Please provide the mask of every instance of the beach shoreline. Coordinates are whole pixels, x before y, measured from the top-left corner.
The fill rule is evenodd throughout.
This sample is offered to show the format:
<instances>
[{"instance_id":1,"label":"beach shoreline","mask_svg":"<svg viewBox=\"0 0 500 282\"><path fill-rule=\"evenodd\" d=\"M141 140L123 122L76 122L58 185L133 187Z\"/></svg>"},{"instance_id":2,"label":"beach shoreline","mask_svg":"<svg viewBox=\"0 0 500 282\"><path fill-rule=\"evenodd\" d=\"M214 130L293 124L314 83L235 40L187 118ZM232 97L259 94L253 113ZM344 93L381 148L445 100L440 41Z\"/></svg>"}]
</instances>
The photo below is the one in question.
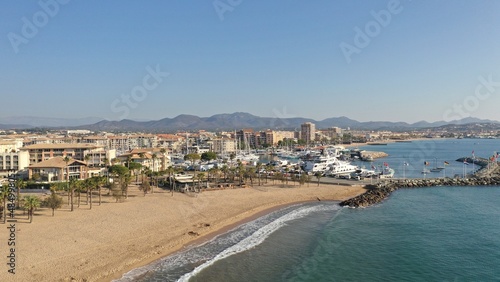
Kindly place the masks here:
<instances>
[{"instance_id":1,"label":"beach shoreline","mask_svg":"<svg viewBox=\"0 0 500 282\"><path fill-rule=\"evenodd\" d=\"M193 196L177 193L172 197L168 191L162 191L143 197L136 187L130 188L130 197L124 203L113 203L110 197L104 197L105 202L99 207L94 199L94 208L90 211L88 206L84 205L72 212L66 209L56 210L55 217L50 216L51 211L44 209L38 211L32 223L18 222L18 246L17 250L19 264L14 281L108 281L118 279L131 270L143 266L195 244L201 244L242 224L286 206L313 201L340 201L354 197L367 191L361 186L316 185L312 183L308 186L287 185L291 188L283 188L279 185L254 186L253 188L242 188L208 191ZM0 280L5 281L11 278L5 269L0 275ZM0 235L6 239L6 231L1 231Z\"/></svg>"}]
</instances>

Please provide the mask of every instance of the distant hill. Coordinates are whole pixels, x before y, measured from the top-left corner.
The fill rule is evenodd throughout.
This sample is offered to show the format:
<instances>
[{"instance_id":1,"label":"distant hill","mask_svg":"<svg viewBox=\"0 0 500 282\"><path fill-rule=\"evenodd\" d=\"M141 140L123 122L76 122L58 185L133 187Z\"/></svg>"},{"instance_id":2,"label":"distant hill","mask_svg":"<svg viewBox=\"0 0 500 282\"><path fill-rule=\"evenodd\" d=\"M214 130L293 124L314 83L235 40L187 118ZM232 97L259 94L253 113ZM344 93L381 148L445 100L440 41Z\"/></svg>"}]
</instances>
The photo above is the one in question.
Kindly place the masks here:
<instances>
[{"instance_id":1,"label":"distant hill","mask_svg":"<svg viewBox=\"0 0 500 282\"><path fill-rule=\"evenodd\" d=\"M261 117L242 112L237 112L229 114L218 114L208 117L200 117L193 115L180 115L173 118L166 118L158 120L144 121L137 121L126 119L118 121L114 121L102 120L94 117L79 119L45 118L27 117L5 118L0 119L0 129L8 129L13 128L20 129L24 129L36 127L55 128L78 129L86 129L94 131L132 131L155 132L173 132L181 130L236 130L246 128L251 128L256 130L271 129L277 130L281 129L286 130L291 130L300 129L300 125L305 122L311 122L315 123L318 129L334 127L369 130L386 130L401 131L425 128L432 128L450 125L459 125L483 123L500 124L498 121L487 120L483 120L475 118L466 118L459 120L449 122L441 121L431 123L424 121L420 121L415 123L379 121L360 122L344 116L328 118L323 120L317 121L312 119L299 117L289 118L265 117Z\"/></svg>"},{"instance_id":2,"label":"distant hill","mask_svg":"<svg viewBox=\"0 0 500 282\"><path fill-rule=\"evenodd\" d=\"M283 118L259 117L248 113L240 112L229 114L219 114L208 117L200 117L192 115L182 115L172 118L165 118L160 120L140 122L130 120L112 121L101 121L95 124L80 126L79 128L83 129L107 131L141 131L154 132L161 131L198 130L234 130L246 128L250 128L258 130L267 129L285 129L290 130L299 129L301 124L305 122L311 122L315 123L317 128L328 128L334 126L344 128L371 130L407 130L432 127L437 127L449 124L488 123L499 123L498 121L482 120L474 118L469 118L448 123L443 121L431 123L423 121L411 124L404 122L395 122L379 121L361 122L345 117L340 117L330 118L318 121L312 119L299 117L293 118Z\"/></svg>"}]
</instances>

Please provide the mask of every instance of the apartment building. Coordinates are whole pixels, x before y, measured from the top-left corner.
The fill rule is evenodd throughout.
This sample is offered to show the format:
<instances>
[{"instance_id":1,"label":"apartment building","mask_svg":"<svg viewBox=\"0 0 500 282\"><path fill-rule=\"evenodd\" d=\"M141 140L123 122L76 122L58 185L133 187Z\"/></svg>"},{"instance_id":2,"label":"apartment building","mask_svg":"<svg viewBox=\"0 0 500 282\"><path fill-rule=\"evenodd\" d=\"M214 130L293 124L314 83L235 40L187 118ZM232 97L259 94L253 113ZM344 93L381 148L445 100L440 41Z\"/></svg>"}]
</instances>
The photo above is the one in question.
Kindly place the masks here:
<instances>
[{"instance_id":1,"label":"apartment building","mask_svg":"<svg viewBox=\"0 0 500 282\"><path fill-rule=\"evenodd\" d=\"M28 176L30 180L34 178L42 181L51 182L62 181L70 179L86 179L88 176L86 163L71 158L67 163L62 156L59 156L33 164L28 167Z\"/></svg>"},{"instance_id":2,"label":"apartment building","mask_svg":"<svg viewBox=\"0 0 500 282\"><path fill-rule=\"evenodd\" d=\"M103 163L105 158L112 159L107 154L103 146L88 144L75 143L73 144L38 144L26 146L20 149L23 151L27 151L29 154L29 162L31 165L56 157L65 157L67 156L76 160L85 161L85 156L89 154L90 155L98 156L98 159L92 161L92 164L95 165Z\"/></svg>"}]
</instances>

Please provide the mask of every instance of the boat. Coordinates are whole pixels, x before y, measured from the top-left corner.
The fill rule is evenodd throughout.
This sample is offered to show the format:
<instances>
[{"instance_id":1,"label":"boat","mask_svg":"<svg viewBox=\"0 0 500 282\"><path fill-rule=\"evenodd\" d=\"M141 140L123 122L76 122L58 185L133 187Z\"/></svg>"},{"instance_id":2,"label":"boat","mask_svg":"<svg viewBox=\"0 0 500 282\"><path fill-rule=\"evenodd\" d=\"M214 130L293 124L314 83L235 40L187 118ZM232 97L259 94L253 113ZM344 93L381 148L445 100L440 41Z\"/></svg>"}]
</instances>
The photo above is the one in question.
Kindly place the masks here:
<instances>
[{"instance_id":1,"label":"boat","mask_svg":"<svg viewBox=\"0 0 500 282\"><path fill-rule=\"evenodd\" d=\"M173 175L173 178L176 180L188 180L193 178L193 175L184 173L177 173Z\"/></svg>"},{"instance_id":2,"label":"boat","mask_svg":"<svg viewBox=\"0 0 500 282\"><path fill-rule=\"evenodd\" d=\"M437 159L435 159L435 167L431 169L430 168L430 172L439 172L443 170L445 168L443 167L438 167L437 164Z\"/></svg>"},{"instance_id":3,"label":"boat","mask_svg":"<svg viewBox=\"0 0 500 282\"><path fill-rule=\"evenodd\" d=\"M305 161L304 163L303 170L308 173L313 174L318 173L316 172L324 173L328 170L329 166L333 164L337 160L336 157L328 155L320 155L314 157L310 160Z\"/></svg>"},{"instance_id":4,"label":"boat","mask_svg":"<svg viewBox=\"0 0 500 282\"><path fill-rule=\"evenodd\" d=\"M379 178L382 179L388 179L393 178L394 174L395 174L395 170L387 166L386 166L379 175Z\"/></svg>"},{"instance_id":5,"label":"boat","mask_svg":"<svg viewBox=\"0 0 500 282\"><path fill-rule=\"evenodd\" d=\"M427 174L431 172L429 169L425 169L425 168L420 172L423 174Z\"/></svg>"},{"instance_id":6,"label":"boat","mask_svg":"<svg viewBox=\"0 0 500 282\"><path fill-rule=\"evenodd\" d=\"M346 161L343 161L336 159L332 164L328 165L327 171L325 173L326 175L333 176L337 176L345 174L350 174L359 170L359 167L352 164Z\"/></svg>"},{"instance_id":7,"label":"boat","mask_svg":"<svg viewBox=\"0 0 500 282\"><path fill-rule=\"evenodd\" d=\"M355 177L364 178L369 178L374 176L377 175L376 171L374 170L369 170L365 168L359 168L359 169L352 173L351 172L351 177L357 178Z\"/></svg>"},{"instance_id":8,"label":"boat","mask_svg":"<svg viewBox=\"0 0 500 282\"><path fill-rule=\"evenodd\" d=\"M430 169L430 172L440 172L445 168L443 167L437 167Z\"/></svg>"}]
</instances>

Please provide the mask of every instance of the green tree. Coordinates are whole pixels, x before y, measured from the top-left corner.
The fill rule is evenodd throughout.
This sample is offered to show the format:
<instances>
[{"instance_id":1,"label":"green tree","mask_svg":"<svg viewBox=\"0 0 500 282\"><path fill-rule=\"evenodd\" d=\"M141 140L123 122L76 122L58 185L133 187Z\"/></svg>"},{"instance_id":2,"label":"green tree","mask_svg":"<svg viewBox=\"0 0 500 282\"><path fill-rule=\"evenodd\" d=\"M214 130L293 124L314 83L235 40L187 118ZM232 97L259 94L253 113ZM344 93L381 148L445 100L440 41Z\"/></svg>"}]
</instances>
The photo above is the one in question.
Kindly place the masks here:
<instances>
[{"instance_id":1,"label":"green tree","mask_svg":"<svg viewBox=\"0 0 500 282\"><path fill-rule=\"evenodd\" d=\"M136 177L135 181L138 182L138 178L139 174L138 172L142 169L142 164L141 164L137 162L131 162L128 166L130 171L133 171L133 173Z\"/></svg>"},{"instance_id":2,"label":"green tree","mask_svg":"<svg viewBox=\"0 0 500 282\"><path fill-rule=\"evenodd\" d=\"M189 161L191 161L194 165L194 162L201 159L201 156L199 154L195 153L189 153L191 154L187 154L184 156L184 160Z\"/></svg>"},{"instance_id":3,"label":"green tree","mask_svg":"<svg viewBox=\"0 0 500 282\"><path fill-rule=\"evenodd\" d=\"M70 210L73 211L74 211L74 192L79 188L79 184L78 180L74 179L70 179L69 183L70 201Z\"/></svg>"},{"instance_id":4,"label":"green tree","mask_svg":"<svg viewBox=\"0 0 500 282\"><path fill-rule=\"evenodd\" d=\"M132 156L130 154L126 157L127 167L130 171L130 164L132 160Z\"/></svg>"},{"instance_id":5,"label":"green tree","mask_svg":"<svg viewBox=\"0 0 500 282\"><path fill-rule=\"evenodd\" d=\"M23 207L28 211L28 218L30 219L30 223L32 222L33 218L34 210L40 206L40 200L39 198L35 196L30 195L24 197L24 203Z\"/></svg>"},{"instance_id":6,"label":"green tree","mask_svg":"<svg viewBox=\"0 0 500 282\"><path fill-rule=\"evenodd\" d=\"M238 160L238 165L237 163L236 171L235 171L238 176L239 181L239 185L242 186L243 182L243 181L245 170L241 161Z\"/></svg>"},{"instance_id":7,"label":"green tree","mask_svg":"<svg viewBox=\"0 0 500 282\"><path fill-rule=\"evenodd\" d=\"M256 165L255 169L257 174L258 180L258 186L261 186L261 171L263 167L262 163L258 162Z\"/></svg>"},{"instance_id":8,"label":"green tree","mask_svg":"<svg viewBox=\"0 0 500 282\"><path fill-rule=\"evenodd\" d=\"M139 188L142 192L143 190L144 196L151 190L151 187L149 181L143 181L139 187Z\"/></svg>"},{"instance_id":9,"label":"green tree","mask_svg":"<svg viewBox=\"0 0 500 282\"><path fill-rule=\"evenodd\" d=\"M254 179L256 175L256 171L255 167L248 167L246 171L246 178L247 176L250 180L250 185L253 186L253 179Z\"/></svg>"},{"instance_id":10,"label":"green tree","mask_svg":"<svg viewBox=\"0 0 500 282\"><path fill-rule=\"evenodd\" d=\"M299 177L299 185L304 185L306 183L307 179L307 175L304 173L302 173Z\"/></svg>"},{"instance_id":11,"label":"green tree","mask_svg":"<svg viewBox=\"0 0 500 282\"><path fill-rule=\"evenodd\" d=\"M121 189L120 189L119 185L114 182L110 182L112 183L109 183L109 188L112 195L115 199L117 204L119 201L121 202L123 198L123 194Z\"/></svg>"},{"instance_id":12,"label":"green tree","mask_svg":"<svg viewBox=\"0 0 500 282\"><path fill-rule=\"evenodd\" d=\"M322 177L322 173L321 172L317 172L314 174L317 179L317 184L319 187L321 178Z\"/></svg>"},{"instance_id":13,"label":"green tree","mask_svg":"<svg viewBox=\"0 0 500 282\"><path fill-rule=\"evenodd\" d=\"M266 163L264 170L265 168L266 175L266 179L265 177L266 183L267 185L268 179L269 174L273 171L273 167L269 162L267 165ZM274 181L273 179L273 183L274 185Z\"/></svg>"},{"instance_id":14,"label":"green tree","mask_svg":"<svg viewBox=\"0 0 500 282\"><path fill-rule=\"evenodd\" d=\"M153 186L151 188L151 192L153 195L154 191L154 188L155 184L157 188L158 184L158 175L156 166L157 154L153 154L152 156L153 162L153 176L155 176L155 181L153 181Z\"/></svg>"},{"instance_id":15,"label":"green tree","mask_svg":"<svg viewBox=\"0 0 500 282\"><path fill-rule=\"evenodd\" d=\"M223 165L221 169L220 169L223 174L224 178L224 182L228 181L227 180L227 175L229 171L229 167L227 165Z\"/></svg>"},{"instance_id":16,"label":"green tree","mask_svg":"<svg viewBox=\"0 0 500 282\"><path fill-rule=\"evenodd\" d=\"M63 201L61 197L57 196L56 192L54 191L52 191L50 196L43 201L42 204L42 205L51 209L52 209L52 216L54 216L54 211L57 209L61 208L62 206Z\"/></svg>"},{"instance_id":17,"label":"green tree","mask_svg":"<svg viewBox=\"0 0 500 282\"><path fill-rule=\"evenodd\" d=\"M284 170L284 175L286 184L288 187L288 180L290 173L289 174L290 170L287 166Z\"/></svg>"},{"instance_id":18,"label":"green tree","mask_svg":"<svg viewBox=\"0 0 500 282\"><path fill-rule=\"evenodd\" d=\"M201 172L200 173L195 176L197 177L195 177L198 182L198 192L200 192L200 194L202 190L201 186L201 182L205 177L205 173Z\"/></svg>"},{"instance_id":19,"label":"green tree","mask_svg":"<svg viewBox=\"0 0 500 282\"><path fill-rule=\"evenodd\" d=\"M126 167L122 165L111 165L109 169L110 174L114 175L118 177L123 176L129 174L129 169Z\"/></svg>"},{"instance_id":20,"label":"green tree","mask_svg":"<svg viewBox=\"0 0 500 282\"><path fill-rule=\"evenodd\" d=\"M201 158L201 160L206 161L214 160L217 159L217 156L215 152L210 151L208 152L202 153Z\"/></svg>"},{"instance_id":21,"label":"green tree","mask_svg":"<svg viewBox=\"0 0 500 282\"><path fill-rule=\"evenodd\" d=\"M173 196L175 181L174 177L175 171L176 171L174 167L170 166L166 170L169 176L168 181L169 179L169 187L171 190L171 195Z\"/></svg>"},{"instance_id":22,"label":"green tree","mask_svg":"<svg viewBox=\"0 0 500 282\"><path fill-rule=\"evenodd\" d=\"M214 167L209 170L212 174L214 177L214 184L217 185L219 181L221 170L218 168Z\"/></svg>"},{"instance_id":23,"label":"green tree","mask_svg":"<svg viewBox=\"0 0 500 282\"><path fill-rule=\"evenodd\" d=\"M7 222L6 221L6 213L7 207L6 207L8 196L10 192L10 187L9 189L8 183L4 183L0 188L0 197L2 201L2 213L3 223Z\"/></svg>"},{"instance_id":24,"label":"green tree","mask_svg":"<svg viewBox=\"0 0 500 282\"><path fill-rule=\"evenodd\" d=\"M63 159L63 160L66 164L66 188L68 192L68 203L70 200L70 196L69 179L69 167L68 165L71 160L71 158L70 158L66 155Z\"/></svg>"},{"instance_id":25,"label":"green tree","mask_svg":"<svg viewBox=\"0 0 500 282\"><path fill-rule=\"evenodd\" d=\"M25 188L27 185L26 181L25 181L22 179L18 178L15 182L15 184L17 188L16 204L16 208L19 209L20 207L20 190Z\"/></svg>"}]
</instances>

